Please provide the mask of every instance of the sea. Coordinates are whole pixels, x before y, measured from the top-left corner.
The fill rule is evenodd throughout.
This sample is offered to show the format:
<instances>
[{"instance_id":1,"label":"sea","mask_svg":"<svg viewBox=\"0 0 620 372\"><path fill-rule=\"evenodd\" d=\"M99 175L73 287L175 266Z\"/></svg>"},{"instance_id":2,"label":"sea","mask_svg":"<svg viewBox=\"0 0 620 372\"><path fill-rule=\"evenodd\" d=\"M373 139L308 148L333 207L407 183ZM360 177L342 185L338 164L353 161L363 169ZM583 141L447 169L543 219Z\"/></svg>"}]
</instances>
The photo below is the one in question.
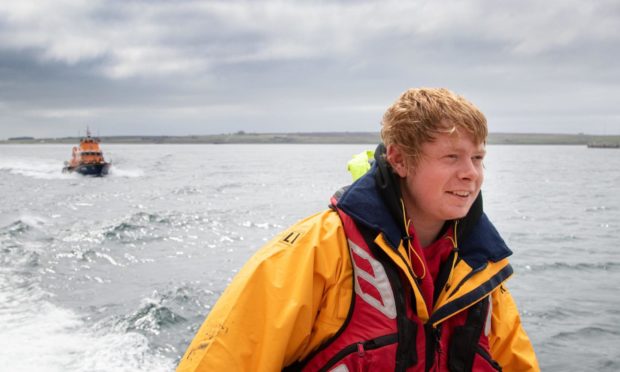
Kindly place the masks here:
<instances>
[{"instance_id":1,"label":"sea","mask_svg":"<svg viewBox=\"0 0 620 372\"><path fill-rule=\"evenodd\" d=\"M0 371L173 371L205 316L245 261L275 234L306 216L325 209L333 192L351 182L345 163L355 154L375 147L367 145L144 145L103 143L104 155L113 163L109 176L98 178L61 173L63 162L69 159L72 145L0 145ZM485 210L515 254L510 258L516 273L507 284L517 303L523 324L535 348L543 371L620 371L620 150L611 149L589 149L584 146L546 146L488 145L483 190Z\"/></svg>"}]
</instances>

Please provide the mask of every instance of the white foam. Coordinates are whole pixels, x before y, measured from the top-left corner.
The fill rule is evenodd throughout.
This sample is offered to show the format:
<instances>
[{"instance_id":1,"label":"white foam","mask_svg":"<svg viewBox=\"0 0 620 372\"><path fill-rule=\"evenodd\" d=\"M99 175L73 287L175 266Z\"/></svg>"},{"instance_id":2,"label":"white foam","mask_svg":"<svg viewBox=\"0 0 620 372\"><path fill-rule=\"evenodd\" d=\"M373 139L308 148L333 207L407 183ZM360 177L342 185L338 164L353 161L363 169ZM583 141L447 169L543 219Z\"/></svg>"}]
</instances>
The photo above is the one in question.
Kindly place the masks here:
<instances>
[{"instance_id":1,"label":"white foam","mask_svg":"<svg viewBox=\"0 0 620 372\"><path fill-rule=\"evenodd\" d=\"M15 276L14 272L0 268L0 365L3 370L16 372L37 371L170 371L174 369L173 360L160 355L154 355L149 350L148 340L142 335L137 333L123 333L106 329L99 329L94 325L87 324L73 312L50 303L47 295L34 284L29 285Z\"/></svg>"},{"instance_id":2,"label":"white foam","mask_svg":"<svg viewBox=\"0 0 620 372\"><path fill-rule=\"evenodd\" d=\"M26 158L4 157L0 159L0 171L6 171L10 173L38 179L74 179L83 177L76 173L63 173L61 169L65 166L63 162L55 159L37 158ZM134 178L143 177L144 171L138 168L120 168L113 164L109 169L108 174L113 177Z\"/></svg>"},{"instance_id":3,"label":"white foam","mask_svg":"<svg viewBox=\"0 0 620 372\"><path fill-rule=\"evenodd\" d=\"M23 214L20 216L20 220L31 227L36 228L46 225L47 221L46 219L40 216L27 214Z\"/></svg>"},{"instance_id":4,"label":"white foam","mask_svg":"<svg viewBox=\"0 0 620 372\"><path fill-rule=\"evenodd\" d=\"M137 169L121 168L117 167L119 166L112 165L109 169L108 173L112 176L117 177L134 178L138 178L143 176L145 172L141 169L135 168Z\"/></svg>"},{"instance_id":5,"label":"white foam","mask_svg":"<svg viewBox=\"0 0 620 372\"><path fill-rule=\"evenodd\" d=\"M34 158L19 158L8 157L0 159L0 171L7 171L11 173L39 179L70 179L75 177L75 174L62 173L63 163L52 159Z\"/></svg>"}]
</instances>

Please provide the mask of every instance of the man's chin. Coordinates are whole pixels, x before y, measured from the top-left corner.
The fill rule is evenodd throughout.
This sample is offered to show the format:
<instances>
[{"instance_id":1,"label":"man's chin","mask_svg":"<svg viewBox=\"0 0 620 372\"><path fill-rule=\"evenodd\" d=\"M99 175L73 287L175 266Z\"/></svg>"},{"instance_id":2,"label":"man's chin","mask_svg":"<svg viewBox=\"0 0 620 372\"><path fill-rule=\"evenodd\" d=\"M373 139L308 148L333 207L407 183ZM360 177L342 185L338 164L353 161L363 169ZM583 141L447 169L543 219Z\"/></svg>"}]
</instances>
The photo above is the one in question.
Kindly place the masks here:
<instances>
[{"instance_id":1,"label":"man's chin","mask_svg":"<svg viewBox=\"0 0 620 372\"><path fill-rule=\"evenodd\" d=\"M471 204L469 207L465 208L459 208L452 213L453 218L450 219L452 220L456 220L461 219L465 217L469 211L471 207Z\"/></svg>"}]
</instances>

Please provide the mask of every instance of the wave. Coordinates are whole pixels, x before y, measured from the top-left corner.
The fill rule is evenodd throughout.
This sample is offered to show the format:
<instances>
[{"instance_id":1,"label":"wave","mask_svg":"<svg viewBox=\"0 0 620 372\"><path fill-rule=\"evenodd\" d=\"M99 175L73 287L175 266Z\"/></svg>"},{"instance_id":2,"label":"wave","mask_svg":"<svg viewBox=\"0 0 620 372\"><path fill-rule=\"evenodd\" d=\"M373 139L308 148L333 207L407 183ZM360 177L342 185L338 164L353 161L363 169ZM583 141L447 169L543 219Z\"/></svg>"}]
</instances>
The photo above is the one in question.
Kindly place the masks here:
<instances>
[{"instance_id":1,"label":"wave","mask_svg":"<svg viewBox=\"0 0 620 372\"><path fill-rule=\"evenodd\" d=\"M0 271L0 301L3 305L0 311L0 343L3 347L0 360L3 369L17 372L39 370L44 366L46 371L135 371L169 371L174 369L174 362L171 358L155 353L150 349L148 340L145 336L135 332L119 332L90 325L83 320L74 312L56 305L49 301L50 295L40 289L36 283L26 280L14 271Z\"/></svg>"},{"instance_id":2,"label":"wave","mask_svg":"<svg viewBox=\"0 0 620 372\"><path fill-rule=\"evenodd\" d=\"M180 350L184 347L187 341L179 339L179 329L183 329L188 321L188 317L193 318L198 314L204 316L204 308L195 295L181 288L168 292L160 293L156 290L148 297L142 299L138 308L125 315L112 317L101 322L105 327L112 328L120 332L138 332L152 338L157 347L168 351L172 346L174 355L178 355ZM162 340L167 340L173 344L176 344L176 348L168 343L159 346ZM191 319L195 324L199 319ZM176 338L176 342L172 340Z\"/></svg>"},{"instance_id":3,"label":"wave","mask_svg":"<svg viewBox=\"0 0 620 372\"><path fill-rule=\"evenodd\" d=\"M102 235L105 240L119 241L125 243L154 241L163 239L166 233L158 234L159 224L163 230L173 223L170 217L161 215L156 213L151 213L139 212L131 215L124 220L114 225L104 228Z\"/></svg>"},{"instance_id":4,"label":"wave","mask_svg":"<svg viewBox=\"0 0 620 372\"><path fill-rule=\"evenodd\" d=\"M171 219L167 216L163 216L156 213L137 212L131 216L131 220L145 222L149 223L166 224L171 224Z\"/></svg>"},{"instance_id":5,"label":"wave","mask_svg":"<svg viewBox=\"0 0 620 372\"><path fill-rule=\"evenodd\" d=\"M144 176L144 170L137 168L119 168L116 164L111 164L113 165L109 168L108 175L113 177L132 178L138 178Z\"/></svg>"},{"instance_id":6,"label":"wave","mask_svg":"<svg viewBox=\"0 0 620 372\"><path fill-rule=\"evenodd\" d=\"M553 336L553 339L572 339L574 338L582 340L593 339L607 338L611 336L620 336L620 331L614 330L613 329L594 326L587 326L574 331L566 332L560 332Z\"/></svg>"},{"instance_id":7,"label":"wave","mask_svg":"<svg viewBox=\"0 0 620 372\"><path fill-rule=\"evenodd\" d=\"M567 319L575 316L578 311L574 309L568 310L562 307L557 307L547 311L539 312L531 312L530 314L532 317L544 319L552 319L556 320L563 319Z\"/></svg>"},{"instance_id":8,"label":"wave","mask_svg":"<svg viewBox=\"0 0 620 372\"><path fill-rule=\"evenodd\" d=\"M598 205L599 206L589 207L584 210L587 212L602 212L615 211L613 210L617 209L612 206Z\"/></svg>"},{"instance_id":9,"label":"wave","mask_svg":"<svg viewBox=\"0 0 620 372\"><path fill-rule=\"evenodd\" d=\"M45 219L34 216L25 215L13 222L0 228L0 263L8 267L33 268L39 266L41 255L41 245L52 239L41 229L46 223Z\"/></svg>"},{"instance_id":10,"label":"wave","mask_svg":"<svg viewBox=\"0 0 620 372\"><path fill-rule=\"evenodd\" d=\"M27 215L22 215L19 219L14 221L6 226L0 227L0 235L19 236L31 231L37 230L46 224L47 220L43 218L37 216Z\"/></svg>"},{"instance_id":11,"label":"wave","mask_svg":"<svg viewBox=\"0 0 620 372\"><path fill-rule=\"evenodd\" d=\"M125 315L112 320L114 328L125 332L138 331L147 334L158 335L162 332L189 323L195 323L203 318L213 302L219 297L220 293L201 288L196 288L185 285L161 293L156 290L149 296L142 299L138 308Z\"/></svg>"},{"instance_id":12,"label":"wave","mask_svg":"<svg viewBox=\"0 0 620 372\"><path fill-rule=\"evenodd\" d=\"M95 226L84 226L76 225L71 228L71 231L66 231L60 239L65 243L75 243L77 244L86 243L92 248L92 244L99 246L108 242L127 244L142 244L170 239L175 233L176 229L185 229L187 226L197 224L205 224L210 226L211 221L198 214L189 214L174 212L157 213L137 212L113 221L106 221L103 225Z\"/></svg>"},{"instance_id":13,"label":"wave","mask_svg":"<svg viewBox=\"0 0 620 372\"><path fill-rule=\"evenodd\" d=\"M69 232L63 235L62 242L88 242L96 244L100 244L106 241L114 241L124 243L146 242L151 241L161 240L167 233L169 226L174 225L172 216L163 215L156 213L137 212L105 226L75 226L72 233Z\"/></svg>"},{"instance_id":14,"label":"wave","mask_svg":"<svg viewBox=\"0 0 620 372\"><path fill-rule=\"evenodd\" d=\"M57 179L79 179L83 177L76 173L63 173L62 170L64 166L63 162L59 160L49 159L28 158L28 159L7 158L0 160L0 171L4 171L12 174L25 176L37 179L44 179L48 180ZM128 168L120 167L113 163L109 170L108 176L126 178L138 178L144 176L144 170L137 168Z\"/></svg>"},{"instance_id":15,"label":"wave","mask_svg":"<svg viewBox=\"0 0 620 372\"><path fill-rule=\"evenodd\" d=\"M229 190L234 189L238 189L248 187L248 183L226 183L228 184L223 184L216 187L215 190L218 193L225 193Z\"/></svg>"},{"instance_id":16,"label":"wave","mask_svg":"<svg viewBox=\"0 0 620 372\"><path fill-rule=\"evenodd\" d=\"M131 331L138 330L155 334L159 334L162 328L182 322L184 322L186 319L169 308L161 298L148 298L143 300L141 306L135 311L126 317L122 322L126 331Z\"/></svg>"},{"instance_id":17,"label":"wave","mask_svg":"<svg viewBox=\"0 0 620 372\"><path fill-rule=\"evenodd\" d=\"M0 228L0 235L5 235L13 237L21 235L31 230L33 226L21 220L18 220L6 226Z\"/></svg>"},{"instance_id":18,"label":"wave","mask_svg":"<svg viewBox=\"0 0 620 372\"><path fill-rule=\"evenodd\" d=\"M134 231L134 230L138 230L144 226L129 223L127 222L122 222L118 224L110 227L109 227L104 234L104 236L108 237L113 236L118 236L120 233Z\"/></svg>"},{"instance_id":19,"label":"wave","mask_svg":"<svg viewBox=\"0 0 620 372\"><path fill-rule=\"evenodd\" d=\"M21 246L17 245L7 245L0 249L0 264L9 267L34 268L39 266L41 257L39 252L33 251L24 250Z\"/></svg>"},{"instance_id":20,"label":"wave","mask_svg":"<svg viewBox=\"0 0 620 372\"><path fill-rule=\"evenodd\" d=\"M61 161L46 159L37 159L33 158L27 159L8 158L0 160L0 171L5 171L14 174L39 179L69 179L74 178L77 176L73 174L62 173L63 164Z\"/></svg>"},{"instance_id":21,"label":"wave","mask_svg":"<svg viewBox=\"0 0 620 372\"><path fill-rule=\"evenodd\" d=\"M269 229L282 229L283 227L284 226L273 223L266 222L262 223L259 223L251 221L244 221L239 224L239 226L240 226L248 228L255 228L268 230Z\"/></svg>"},{"instance_id":22,"label":"wave","mask_svg":"<svg viewBox=\"0 0 620 372\"><path fill-rule=\"evenodd\" d=\"M620 270L620 262L611 262L589 263L577 263L555 262L553 263L548 263L528 265L514 265L529 271L539 272L544 271L566 270L577 271L611 271Z\"/></svg>"},{"instance_id":23,"label":"wave","mask_svg":"<svg viewBox=\"0 0 620 372\"><path fill-rule=\"evenodd\" d=\"M191 195L202 194L202 192L199 188L192 186L182 186L184 187L177 188L172 191L173 194L178 195Z\"/></svg>"}]
</instances>

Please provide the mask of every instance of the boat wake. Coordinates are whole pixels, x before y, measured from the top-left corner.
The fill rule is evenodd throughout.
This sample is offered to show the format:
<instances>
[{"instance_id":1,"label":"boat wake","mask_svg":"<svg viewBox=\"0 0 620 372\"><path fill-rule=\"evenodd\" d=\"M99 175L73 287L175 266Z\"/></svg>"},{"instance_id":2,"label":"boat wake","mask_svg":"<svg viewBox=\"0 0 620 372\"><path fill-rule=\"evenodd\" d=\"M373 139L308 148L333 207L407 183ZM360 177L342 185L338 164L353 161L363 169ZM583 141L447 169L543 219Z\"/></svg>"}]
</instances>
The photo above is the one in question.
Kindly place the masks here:
<instances>
[{"instance_id":1,"label":"boat wake","mask_svg":"<svg viewBox=\"0 0 620 372\"><path fill-rule=\"evenodd\" d=\"M81 178L79 174L73 173L62 172L62 161L57 159L33 158L26 159L8 158L0 159L0 172L6 172L11 174L20 175L31 178L50 180L58 179L73 180ZM138 178L144 176L144 170L137 168L120 168L115 165L108 170L108 177L127 178Z\"/></svg>"},{"instance_id":2,"label":"boat wake","mask_svg":"<svg viewBox=\"0 0 620 372\"><path fill-rule=\"evenodd\" d=\"M62 168L59 164L63 164L60 161L53 159L33 158L27 159L5 158L0 160L0 172L7 172L13 174L39 179L73 179L77 178L75 174L63 173L61 172Z\"/></svg>"},{"instance_id":3,"label":"boat wake","mask_svg":"<svg viewBox=\"0 0 620 372\"><path fill-rule=\"evenodd\" d=\"M50 301L51 295L42 290L36 280L8 267L0 266L0 346L2 350L0 354L0 365L13 372L40 370L44 366L44 371L169 371L174 369L174 360L163 355L153 353L145 336L137 332L111 330L99 324L89 325L77 314L67 309L57 306Z\"/></svg>"},{"instance_id":4,"label":"boat wake","mask_svg":"<svg viewBox=\"0 0 620 372\"><path fill-rule=\"evenodd\" d=\"M108 172L108 176L126 178L138 178L144 176L144 171L141 169L136 168L134 169L124 168L120 168L115 164Z\"/></svg>"}]
</instances>

